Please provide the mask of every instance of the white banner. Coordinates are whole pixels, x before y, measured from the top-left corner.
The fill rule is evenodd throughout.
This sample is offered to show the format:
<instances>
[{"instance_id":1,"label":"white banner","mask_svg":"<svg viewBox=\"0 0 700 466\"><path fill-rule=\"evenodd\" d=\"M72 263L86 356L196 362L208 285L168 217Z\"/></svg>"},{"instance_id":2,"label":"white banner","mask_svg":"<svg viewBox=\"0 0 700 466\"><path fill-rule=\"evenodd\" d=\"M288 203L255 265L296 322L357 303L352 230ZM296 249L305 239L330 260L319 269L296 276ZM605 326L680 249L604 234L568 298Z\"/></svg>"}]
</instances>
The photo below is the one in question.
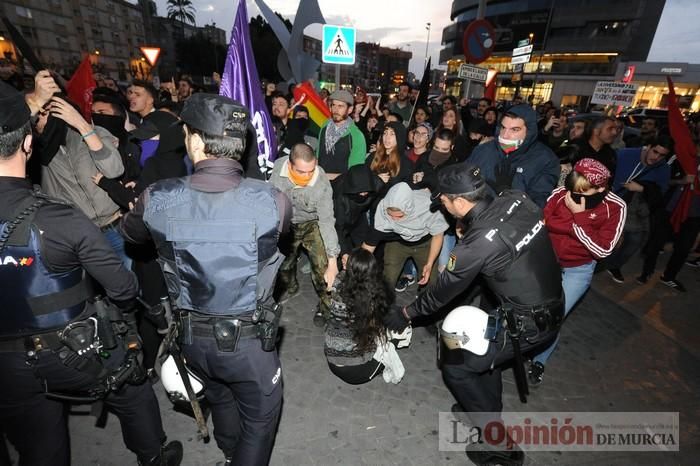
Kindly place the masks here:
<instances>
[{"instance_id":1,"label":"white banner","mask_svg":"<svg viewBox=\"0 0 700 466\"><path fill-rule=\"evenodd\" d=\"M458 74L458 77L462 79L468 79L474 81L485 82L487 78L488 73L488 69L467 64L461 64Z\"/></svg>"},{"instance_id":2,"label":"white banner","mask_svg":"<svg viewBox=\"0 0 700 466\"><path fill-rule=\"evenodd\" d=\"M606 81L599 81L596 85L591 101L592 104L631 106L632 105L639 85L631 83L614 82Z\"/></svg>"}]
</instances>

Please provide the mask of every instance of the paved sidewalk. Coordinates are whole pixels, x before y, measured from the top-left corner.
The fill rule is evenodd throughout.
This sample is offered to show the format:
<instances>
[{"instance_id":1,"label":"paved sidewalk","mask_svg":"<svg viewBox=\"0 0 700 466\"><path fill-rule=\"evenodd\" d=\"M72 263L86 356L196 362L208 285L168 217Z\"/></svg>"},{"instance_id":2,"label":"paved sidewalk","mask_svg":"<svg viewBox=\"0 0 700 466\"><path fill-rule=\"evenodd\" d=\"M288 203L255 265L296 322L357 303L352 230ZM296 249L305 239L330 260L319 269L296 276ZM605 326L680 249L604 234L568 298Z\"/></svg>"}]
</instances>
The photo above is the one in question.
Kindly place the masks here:
<instances>
[{"instance_id":1,"label":"paved sidewalk","mask_svg":"<svg viewBox=\"0 0 700 466\"><path fill-rule=\"evenodd\" d=\"M627 465L696 464L700 444L700 368L692 341L673 339L695 332L697 320L689 330L673 315L674 309L683 308L685 314L697 315L697 286L698 270L691 275L681 276L695 290L685 296L669 295L652 285L654 291L641 296L631 283L610 292L608 277L600 275L595 278L594 287L567 321L562 331L560 346L549 362L543 384L533 389L526 405L519 403L511 371L504 372L504 411L680 411L680 453L640 453L612 452L560 453L534 452L527 455L527 465ZM285 397L282 417L271 461L272 465L395 465L470 464L463 452L438 452L438 412L449 411L454 401L443 383L435 362L435 338L422 328L415 329L411 347L400 351L407 375L399 385L386 384L381 377L361 386L349 386L333 376L328 369L323 354L323 332L312 324L315 297L307 275L301 281L303 292L287 304L283 317L284 335L280 353L283 364ZM71 417L73 464L115 466L134 464L136 459L123 447L116 418L111 415L106 429L93 429L94 417L76 414ZM196 429L193 420L173 411L159 384L155 387L160 399L168 438L181 440L185 446L185 465L212 465L223 459L213 440L208 445L196 440ZM403 300L416 291L413 287L398 296ZM614 298L621 306L600 294L601 289ZM78 406L73 411L86 413L90 407ZM634 313L622 306L632 306Z\"/></svg>"}]
</instances>

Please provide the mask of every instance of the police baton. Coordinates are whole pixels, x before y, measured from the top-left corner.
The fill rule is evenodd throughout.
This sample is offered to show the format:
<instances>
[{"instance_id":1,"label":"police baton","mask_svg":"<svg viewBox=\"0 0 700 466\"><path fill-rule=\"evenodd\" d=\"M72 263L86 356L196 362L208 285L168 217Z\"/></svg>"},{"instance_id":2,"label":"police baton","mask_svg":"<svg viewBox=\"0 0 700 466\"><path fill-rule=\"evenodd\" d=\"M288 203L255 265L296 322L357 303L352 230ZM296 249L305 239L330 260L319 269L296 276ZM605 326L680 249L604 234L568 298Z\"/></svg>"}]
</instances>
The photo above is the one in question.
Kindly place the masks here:
<instances>
[{"instance_id":1,"label":"police baton","mask_svg":"<svg viewBox=\"0 0 700 466\"><path fill-rule=\"evenodd\" d=\"M168 353L172 356L184 386L194 415L198 430L198 438L207 442L209 441L209 434L207 424L200 405L193 388L185 364L178 341L178 324L173 320L170 324L164 339L163 344ZM167 321L165 316L172 316L172 311L170 301L168 297L162 297L158 306L161 307L160 311L153 311L154 306L152 307L140 300L148 312L159 318L155 320L161 322Z\"/></svg>"},{"instance_id":2,"label":"police baton","mask_svg":"<svg viewBox=\"0 0 700 466\"><path fill-rule=\"evenodd\" d=\"M524 362L520 346L520 340L521 326L519 326L511 305L507 304L500 307L506 321L506 331L512 343L514 355L514 360L513 370L520 400L523 403L527 403L527 395L529 395L528 385L524 367Z\"/></svg>"}]
</instances>

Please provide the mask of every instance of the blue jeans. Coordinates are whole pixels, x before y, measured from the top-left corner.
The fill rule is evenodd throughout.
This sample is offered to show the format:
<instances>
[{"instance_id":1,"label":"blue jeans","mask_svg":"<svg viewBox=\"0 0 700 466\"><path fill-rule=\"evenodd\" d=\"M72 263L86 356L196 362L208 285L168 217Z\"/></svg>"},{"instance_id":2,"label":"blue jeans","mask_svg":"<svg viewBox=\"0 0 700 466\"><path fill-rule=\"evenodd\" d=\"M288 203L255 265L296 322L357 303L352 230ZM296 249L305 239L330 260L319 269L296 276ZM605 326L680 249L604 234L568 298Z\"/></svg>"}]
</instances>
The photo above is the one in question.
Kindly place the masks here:
<instances>
[{"instance_id":1,"label":"blue jeans","mask_svg":"<svg viewBox=\"0 0 700 466\"><path fill-rule=\"evenodd\" d=\"M587 290L589 288L596 265L596 261L576 267L562 268L562 285L565 297L565 318ZM555 340L546 350L532 358L534 362L539 362L544 365L558 344L559 338L558 334Z\"/></svg>"},{"instance_id":2,"label":"blue jeans","mask_svg":"<svg viewBox=\"0 0 700 466\"><path fill-rule=\"evenodd\" d=\"M122 261L124 265L127 270L131 270L132 263L132 259L126 254L125 249L125 243L124 239L119 232L116 227L111 227L103 232L103 235L107 240L112 248L117 254L117 255Z\"/></svg>"},{"instance_id":3,"label":"blue jeans","mask_svg":"<svg viewBox=\"0 0 700 466\"><path fill-rule=\"evenodd\" d=\"M454 234L450 234L446 233L443 237L443 242L442 246L437 262L438 267L444 267L448 264L450 254L452 250L456 244L456 237Z\"/></svg>"}]
</instances>

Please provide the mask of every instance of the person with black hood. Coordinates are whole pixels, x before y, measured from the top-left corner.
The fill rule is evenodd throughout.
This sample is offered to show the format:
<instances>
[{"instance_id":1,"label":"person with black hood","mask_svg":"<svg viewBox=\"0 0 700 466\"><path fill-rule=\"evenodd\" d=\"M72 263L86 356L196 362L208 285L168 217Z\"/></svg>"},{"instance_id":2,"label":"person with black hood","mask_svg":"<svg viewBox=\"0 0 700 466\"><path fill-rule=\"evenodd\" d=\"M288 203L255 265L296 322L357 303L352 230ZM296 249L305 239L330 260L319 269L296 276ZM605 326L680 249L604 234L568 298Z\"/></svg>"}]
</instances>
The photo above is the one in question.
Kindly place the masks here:
<instances>
[{"instance_id":1,"label":"person with black hood","mask_svg":"<svg viewBox=\"0 0 700 466\"><path fill-rule=\"evenodd\" d=\"M481 175L487 182L490 192L497 195L508 189L520 190L526 193L536 205L543 207L557 183L560 173L559 161L551 149L538 140L538 132L536 114L532 108L524 103L511 107L502 117L495 140L476 147L469 159L469 163L480 168Z\"/></svg>"},{"instance_id":2,"label":"person with black hood","mask_svg":"<svg viewBox=\"0 0 700 466\"><path fill-rule=\"evenodd\" d=\"M369 225L366 214L370 208L377 193L378 188L381 183L371 171L368 166L363 164L351 167L346 174L339 178L333 194L335 221L335 227L340 247L340 255L344 267L350 254L354 248L361 245L369 232Z\"/></svg>"},{"instance_id":3,"label":"person with black hood","mask_svg":"<svg viewBox=\"0 0 700 466\"><path fill-rule=\"evenodd\" d=\"M92 113L92 123L106 129L117 139L117 145L124 167L124 172L120 177L112 179L103 177L101 173L93 175L93 181L102 179L104 184L97 184L108 193L114 202L124 210L128 210L129 202L133 202L133 196L120 196L122 190L114 191L109 189L108 181L121 186L137 181L141 172L139 162L141 151L137 143L130 138L125 126L126 120L126 113L125 109L117 98L103 94L98 94L93 96Z\"/></svg>"},{"instance_id":4,"label":"person with black hood","mask_svg":"<svg viewBox=\"0 0 700 466\"><path fill-rule=\"evenodd\" d=\"M158 139L148 139L158 143L154 153L143 161L143 166L139 177L133 185L120 183L119 180L96 176L94 181L113 198L118 199L120 204L126 211L130 210L129 203L134 204L136 199L144 190L157 181L170 178L179 178L187 175L184 159L186 152L184 136L181 125L177 124L179 120L171 114L163 111L155 111L147 116L143 125L132 133L140 137L149 137ZM134 262L133 269L139 281L142 299L150 305L157 305L161 297L168 294L157 259L157 252L152 242L140 245L129 244L127 249ZM143 339L144 355L144 368L151 369L154 365L161 338L153 324L142 318L138 329Z\"/></svg>"}]
</instances>

